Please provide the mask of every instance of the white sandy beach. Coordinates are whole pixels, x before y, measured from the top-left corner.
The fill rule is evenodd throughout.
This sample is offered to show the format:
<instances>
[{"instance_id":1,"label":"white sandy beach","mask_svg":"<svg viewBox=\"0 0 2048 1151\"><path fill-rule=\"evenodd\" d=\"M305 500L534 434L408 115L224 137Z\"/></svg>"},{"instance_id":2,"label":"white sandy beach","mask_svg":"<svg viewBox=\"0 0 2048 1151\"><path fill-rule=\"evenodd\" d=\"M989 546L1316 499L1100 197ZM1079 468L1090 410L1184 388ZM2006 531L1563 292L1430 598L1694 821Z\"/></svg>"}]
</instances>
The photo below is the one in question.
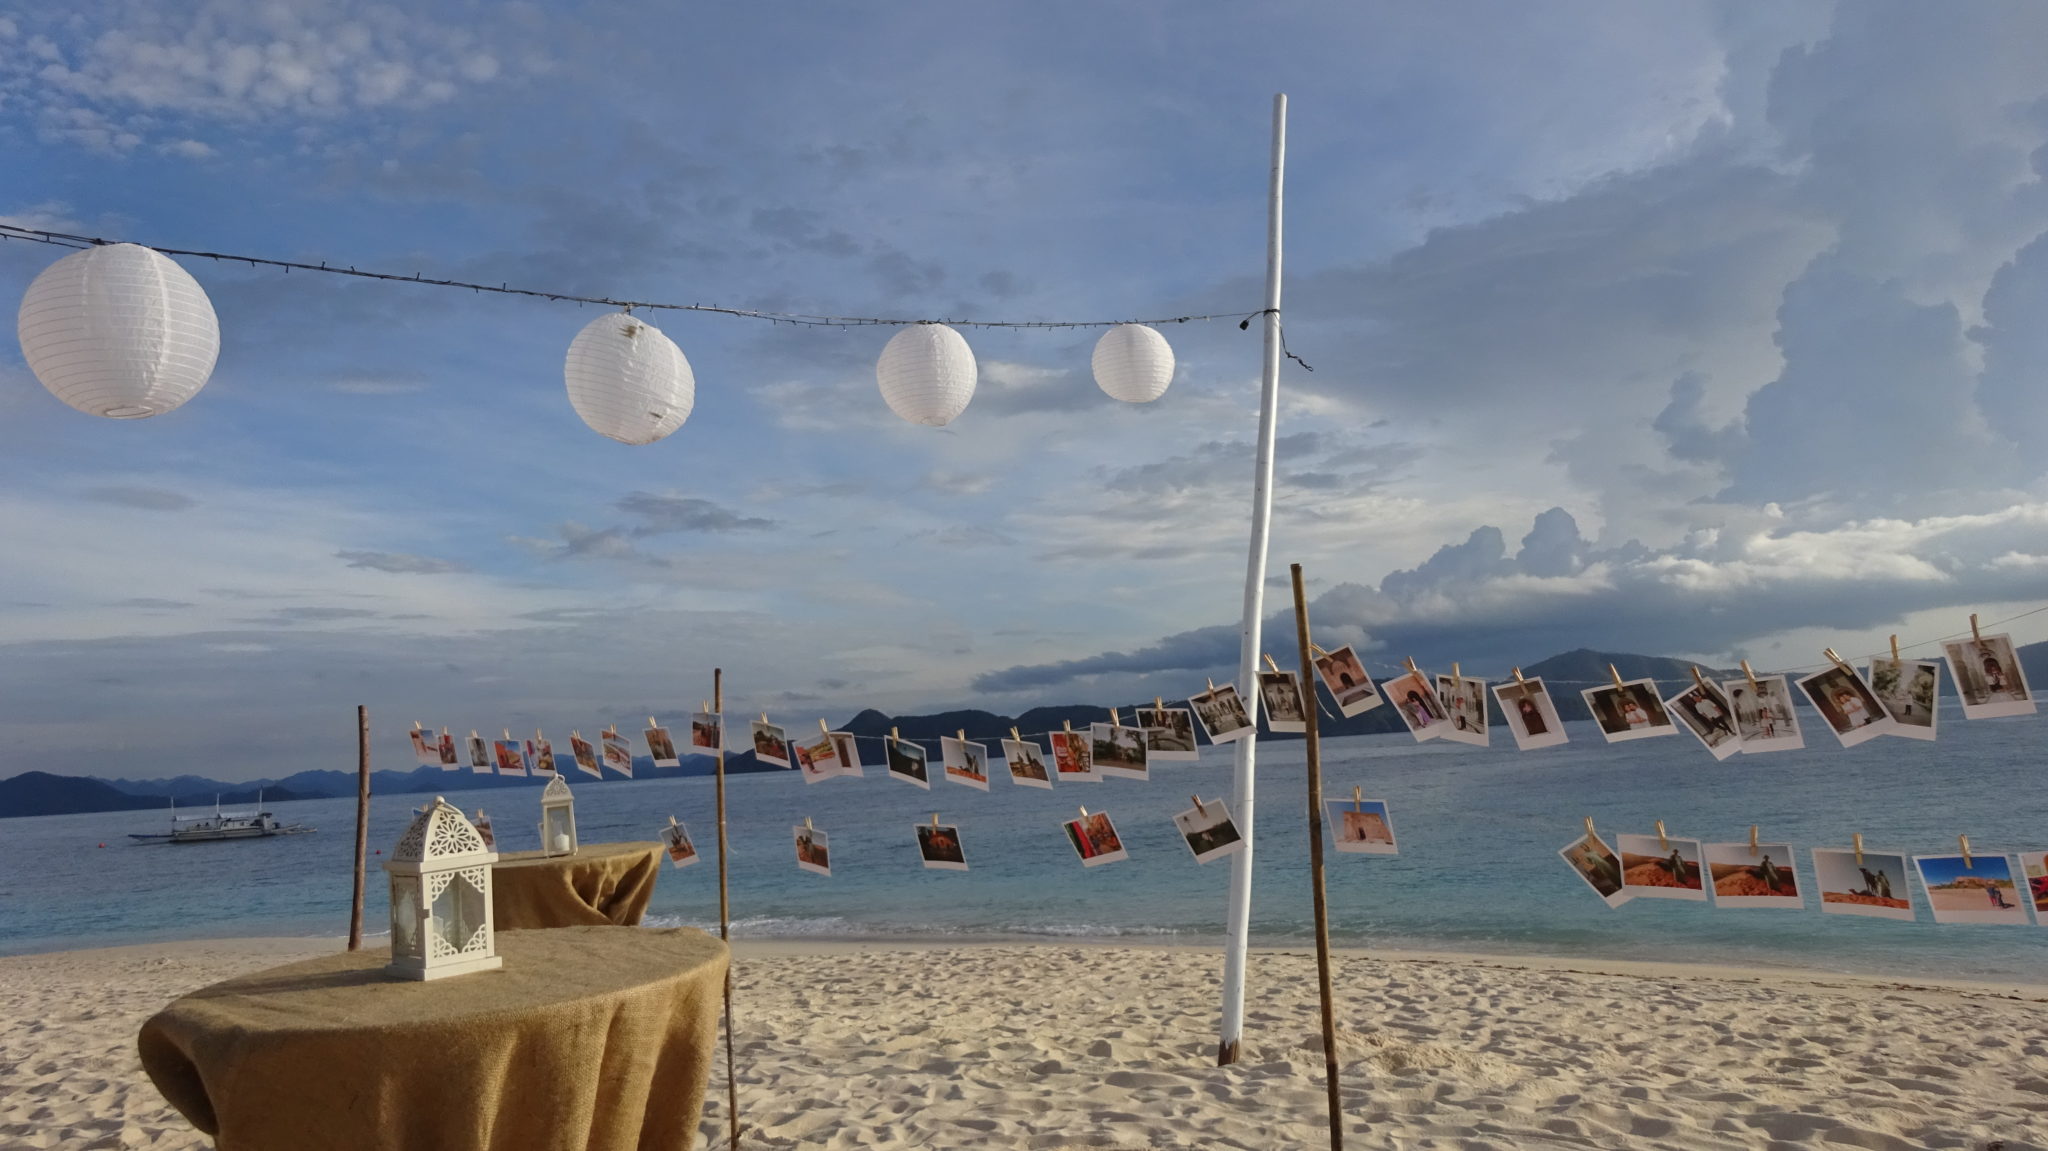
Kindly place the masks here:
<instances>
[{"instance_id":1,"label":"white sandy beach","mask_svg":"<svg viewBox=\"0 0 2048 1151\"><path fill-rule=\"evenodd\" d=\"M1348 1146L1414 1148L1803 1148L2048 1150L2048 988L1933 987L1831 976L1687 968L1345 953L1336 968ZM1218 955L1208 950L1060 945L930 946L742 943L736 974L741 1105L748 1148L1164 1147L1272 1149L1323 1145L1324 1097L1313 957L1299 950L1256 954L1242 1063L1213 1067ZM272 940L182 943L0 959L0 1148L207 1147L153 1089L133 1053L140 1022L174 996L221 978L333 949L331 941ZM704 1131L723 1147L723 1070L710 1093Z\"/></svg>"}]
</instances>

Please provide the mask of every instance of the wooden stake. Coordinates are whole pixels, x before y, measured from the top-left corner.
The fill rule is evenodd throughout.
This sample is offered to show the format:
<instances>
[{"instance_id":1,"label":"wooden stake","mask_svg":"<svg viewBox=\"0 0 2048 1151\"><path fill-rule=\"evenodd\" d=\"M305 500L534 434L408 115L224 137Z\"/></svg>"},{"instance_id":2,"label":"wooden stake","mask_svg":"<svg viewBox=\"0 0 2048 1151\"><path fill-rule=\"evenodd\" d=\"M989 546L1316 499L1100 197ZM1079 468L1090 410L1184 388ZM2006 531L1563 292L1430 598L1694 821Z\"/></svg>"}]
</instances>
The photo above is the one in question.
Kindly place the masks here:
<instances>
[{"instance_id":1,"label":"wooden stake","mask_svg":"<svg viewBox=\"0 0 2048 1151\"><path fill-rule=\"evenodd\" d=\"M715 794L719 875L719 902L721 939L729 944L730 930L724 741L720 738L715 761ZM734 1056L731 964L730 955L723 989L728 1091L729 1136L731 1151L738 1151L740 1134ZM722 712L722 668L714 668L714 696L710 707L714 714Z\"/></svg>"},{"instance_id":2,"label":"wooden stake","mask_svg":"<svg viewBox=\"0 0 2048 1151\"><path fill-rule=\"evenodd\" d=\"M1307 809L1323 1045L1325 1053L1330 1145L1332 1151L1342 1151L1343 1137L1338 1055L1336 1047L1327 906L1325 884L1318 708L1308 708L1306 729ZM1299 563L1290 565L1303 682L1309 682L1311 649L1302 567Z\"/></svg>"},{"instance_id":3,"label":"wooden stake","mask_svg":"<svg viewBox=\"0 0 2048 1151\"><path fill-rule=\"evenodd\" d=\"M352 906L347 951L360 950L362 942L370 783L369 725L366 706L358 705L359 741L358 804Z\"/></svg>"}]
</instances>

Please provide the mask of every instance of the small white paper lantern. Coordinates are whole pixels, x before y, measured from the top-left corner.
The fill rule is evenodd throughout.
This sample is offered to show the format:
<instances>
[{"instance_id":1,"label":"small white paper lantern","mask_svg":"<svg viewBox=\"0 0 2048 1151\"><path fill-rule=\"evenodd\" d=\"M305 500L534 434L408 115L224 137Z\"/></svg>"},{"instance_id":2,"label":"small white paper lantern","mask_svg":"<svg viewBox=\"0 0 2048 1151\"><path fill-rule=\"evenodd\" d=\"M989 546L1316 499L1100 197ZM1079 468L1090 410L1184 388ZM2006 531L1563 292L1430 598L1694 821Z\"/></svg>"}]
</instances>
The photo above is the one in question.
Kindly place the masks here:
<instances>
[{"instance_id":1,"label":"small white paper lantern","mask_svg":"<svg viewBox=\"0 0 2048 1151\"><path fill-rule=\"evenodd\" d=\"M404 979L427 980L501 967L502 959L495 954L491 870L498 857L458 809L439 797L417 815L383 866L389 875L392 958L387 969Z\"/></svg>"},{"instance_id":2,"label":"small white paper lantern","mask_svg":"<svg viewBox=\"0 0 2048 1151\"><path fill-rule=\"evenodd\" d=\"M564 373L569 400L579 416L597 432L627 445L646 445L668 436L683 424L694 406L694 377L686 357L670 339L651 325L626 313L608 313L593 320L578 333L567 352Z\"/></svg>"},{"instance_id":3,"label":"small white paper lantern","mask_svg":"<svg viewBox=\"0 0 2048 1151\"><path fill-rule=\"evenodd\" d=\"M578 847L574 813L574 801L566 781L558 773L544 789L541 798L542 815L540 829L543 853L548 857L575 854Z\"/></svg>"},{"instance_id":4,"label":"small white paper lantern","mask_svg":"<svg viewBox=\"0 0 2048 1151\"><path fill-rule=\"evenodd\" d=\"M1119 324L1107 330L1097 343L1091 361L1094 375L1099 387L1112 398L1129 403L1145 403L1159 398L1170 385L1175 367L1175 359L1168 341L1156 330L1141 324Z\"/></svg>"},{"instance_id":5,"label":"small white paper lantern","mask_svg":"<svg viewBox=\"0 0 2048 1151\"><path fill-rule=\"evenodd\" d=\"M121 419L143 418L171 411L189 400L208 381L219 351L219 322L202 287L181 266L152 249L126 243L91 247L62 258L38 275L25 293L18 314L18 335L24 358L39 381L65 404L91 415Z\"/></svg>"},{"instance_id":6,"label":"small white paper lantern","mask_svg":"<svg viewBox=\"0 0 2048 1151\"><path fill-rule=\"evenodd\" d=\"M877 361L876 372L881 394L890 408L908 422L928 426L944 426L962 413L973 396L977 380L977 367L973 353L962 335L944 324L918 324L906 326L889 340Z\"/></svg>"}]
</instances>

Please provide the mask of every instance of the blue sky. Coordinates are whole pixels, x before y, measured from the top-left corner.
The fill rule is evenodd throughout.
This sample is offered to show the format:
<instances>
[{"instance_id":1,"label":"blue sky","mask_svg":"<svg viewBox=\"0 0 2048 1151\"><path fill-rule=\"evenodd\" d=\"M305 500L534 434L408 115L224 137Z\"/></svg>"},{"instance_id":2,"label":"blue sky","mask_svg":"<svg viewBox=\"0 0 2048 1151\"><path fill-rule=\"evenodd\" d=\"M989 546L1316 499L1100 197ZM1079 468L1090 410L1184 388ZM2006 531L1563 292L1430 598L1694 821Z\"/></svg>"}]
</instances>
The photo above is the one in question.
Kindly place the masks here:
<instances>
[{"instance_id":1,"label":"blue sky","mask_svg":"<svg viewBox=\"0 0 2048 1151\"><path fill-rule=\"evenodd\" d=\"M2036 319L2048 306L2048 13L2029 5L1797 4L897 4L703 8L442 4L389 8L216 0L190 7L121 2L0 8L0 219L30 226L582 292L798 311L1046 319L1247 311L1260 305L1269 96L1291 95L1287 304L1290 344L1316 371L1286 370L1273 566L1306 564L1320 637L1491 674L1577 645L1808 666L1824 644L1859 653L2036 607L2048 563L2048 344ZM0 515L10 547L0 570L0 774L42 766L109 774L262 774L346 764L357 702L391 735L413 722L557 732L687 708L724 665L735 709L784 717L1175 696L1234 667L1259 363L1258 335L1225 323L1170 328L1181 371L1158 404L1118 406L1088 379L1089 332L967 332L983 373L974 404L945 431L909 427L880 403L872 371L886 331L802 331L710 316L655 316L696 368L697 409L674 437L631 449L589 433L565 402L560 361L591 309L187 261L220 312L224 349L213 382L181 411L133 424L82 417L39 389L10 343L0 351ZM0 292L17 296L59 250L0 243Z\"/></svg>"}]
</instances>

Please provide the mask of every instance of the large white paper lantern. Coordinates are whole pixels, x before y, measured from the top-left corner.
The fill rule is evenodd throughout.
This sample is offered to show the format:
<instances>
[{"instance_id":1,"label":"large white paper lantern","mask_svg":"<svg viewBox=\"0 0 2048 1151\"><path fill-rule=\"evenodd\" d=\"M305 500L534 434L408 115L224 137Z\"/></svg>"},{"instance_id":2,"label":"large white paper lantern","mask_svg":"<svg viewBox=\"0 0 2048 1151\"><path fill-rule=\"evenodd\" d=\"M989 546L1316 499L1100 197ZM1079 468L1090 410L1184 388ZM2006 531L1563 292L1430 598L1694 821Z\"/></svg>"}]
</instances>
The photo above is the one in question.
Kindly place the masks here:
<instances>
[{"instance_id":1,"label":"large white paper lantern","mask_svg":"<svg viewBox=\"0 0 2048 1151\"><path fill-rule=\"evenodd\" d=\"M890 408L909 423L944 427L968 407L977 383L977 367L972 351L962 336L947 325L922 323L906 326L889 340L877 361L876 372L881 394Z\"/></svg>"},{"instance_id":2,"label":"large white paper lantern","mask_svg":"<svg viewBox=\"0 0 2048 1151\"><path fill-rule=\"evenodd\" d=\"M1094 375L1099 387L1111 397L1124 402L1143 403L1158 399L1170 385L1175 367L1174 355L1166 339L1156 330L1142 324L1119 324L1106 331L1095 347L1091 360Z\"/></svg>"},{"instance_id":3,"label":"large white paper lantern","mask_svg":"<svg viewBox=\"0 0 2048 1151\"><path fill-rule=\"evenodd\" d=\"M25 360L39 381L66 405L95 416L124 419L154 416L180 407L206 383L218 358L219 332L216 313L201 286L175 262L148 247L125 243L87 248L58 260L33 280L18 312L18 336Z\"/></svg>"},{"instance_id":4,"label":"large white paper lantern","mask_svg":"<svg viewBox=\"0 0 2048 1151\"><path fill-rule=\"evenodd\" d=\"M593 320L578 333L567 352L564 372L568 397L576 412L593 430L627 445L645 445L666 437L683 424L694 406L694 376L684 354L670 339L651 325L626 313L608 313Z\"/></svg>"}]
</instances>

